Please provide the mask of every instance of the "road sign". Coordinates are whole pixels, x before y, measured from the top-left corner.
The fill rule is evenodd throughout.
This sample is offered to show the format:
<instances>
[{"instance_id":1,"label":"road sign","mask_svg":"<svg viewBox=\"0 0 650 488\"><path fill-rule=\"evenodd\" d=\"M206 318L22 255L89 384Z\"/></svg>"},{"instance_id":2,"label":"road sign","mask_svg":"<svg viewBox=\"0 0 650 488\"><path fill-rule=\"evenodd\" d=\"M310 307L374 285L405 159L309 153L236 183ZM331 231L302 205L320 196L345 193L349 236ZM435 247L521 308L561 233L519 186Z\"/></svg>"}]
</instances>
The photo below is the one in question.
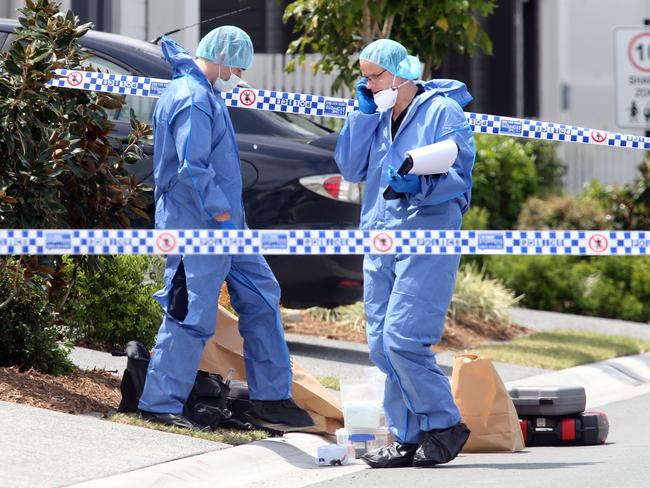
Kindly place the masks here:
<instances>
[{"instance_id":1,"label":"road sign","mask_svg":"<svg viewBox=\"0 0 650 488\"><path fill-rule=\"evenodd\" d=\"M650 129L650 26L641 26L639 27L620 27L615 29L614 38L616 90L617 96L616 100L617 122L618 127Z\"/></svg>"}]
</instances>

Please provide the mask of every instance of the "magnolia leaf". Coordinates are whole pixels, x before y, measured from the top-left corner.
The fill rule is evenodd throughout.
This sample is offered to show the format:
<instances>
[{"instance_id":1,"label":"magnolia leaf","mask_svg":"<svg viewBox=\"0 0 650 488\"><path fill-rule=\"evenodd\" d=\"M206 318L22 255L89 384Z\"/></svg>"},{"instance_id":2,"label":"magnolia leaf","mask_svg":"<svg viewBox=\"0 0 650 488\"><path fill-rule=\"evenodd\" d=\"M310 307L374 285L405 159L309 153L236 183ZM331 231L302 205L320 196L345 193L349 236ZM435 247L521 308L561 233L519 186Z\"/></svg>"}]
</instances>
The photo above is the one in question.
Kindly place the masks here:
<instances>
[{"instance_id":1,"label":"magnolia leaf","mask_svg":"<svg viewBox=\"0 0 650 488\"><path fill-rule=\"evenodd\" d=\"M449 24L446 18L444 17L440 17L437 21L435 25L441 29L445 32L448 32L449 28Z\"/></svg>"}]
</instances>

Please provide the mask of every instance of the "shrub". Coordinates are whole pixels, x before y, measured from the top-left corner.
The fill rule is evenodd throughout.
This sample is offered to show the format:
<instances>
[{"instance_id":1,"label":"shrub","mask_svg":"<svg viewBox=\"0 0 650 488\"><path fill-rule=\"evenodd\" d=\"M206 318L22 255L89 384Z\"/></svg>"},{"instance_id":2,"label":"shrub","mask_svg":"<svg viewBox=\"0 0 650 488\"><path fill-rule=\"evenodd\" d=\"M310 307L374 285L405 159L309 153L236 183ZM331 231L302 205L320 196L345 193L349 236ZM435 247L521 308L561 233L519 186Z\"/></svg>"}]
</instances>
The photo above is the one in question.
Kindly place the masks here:
<instances>
[{"instance_id":1,"label":"shrub","mask_svg":"<svg viewBox=\"0 0 650 488\"><path fill-rule=\"evenodd\" d=\"M621 186L603 185L595 180L585 187L582 194L582 198L589 198L597 202L611 221L611 228L621 230L647 230L650 226L650 158L639 166L639 174L632 183Z\"/></svg>"},{"instance_id":2,"label":"shrub","mask_svg":"<svg viewBox=\"0 0 650 488\"><path fill-rule=\"evenodd\" d=\"M521 142L511 138L497 138L493 136L476 135L477 157L473 172L473 189L472 204L486 209L489 215L488 228L497 229L512 229L516 222L522 206L530 196L545 196L550 192L558 190L564 168L554 155L554 146L544 143Z\"/></svg>"},{"instance_id":3,"label":"shrub","mask_svg":"<svg viewBox=\"0 0 650 488\"><path fill-rule=\"evenodd\" d=\"M645 322L650 320L650 257L615 256L583 257L559 256L498 256L485 260L489 274L501 279L518 294L523 294L522 304L531 308Z\"/></svg>"},{"instance_id":4,"label":"shrub","mask_svg":"<svg viewBox=\"0 0 650 488\"><path fill-rule=\"evenodd\" d=\"M23 277L21 269L14 260L4 260L0 265L0 302L7 303L2 310L2 323L0 327L0 366L17 366L23 369L33 368L51 374L59 375L71 372L75 368L68 358L69 349L59 342L60 334L54 323L53 310L46 298L42 281L37 277L27 282Z\"/></svg>"},{"instance_id":5,"label":"shrub","mask_svg":"<svg viewBox=\"0 0 650 488\"><path fill-rule=\"evenodd\" d=\"M553 194L560 193L563 187L563 178L566 172L566 167L562 161L556 156L556 143L537 140L528 140L523 144L527 152L534 158L540 184L536 194L542 197Z\"/></svg>"},{"instance_id":6,"label":"shrub","mask_svg":"<svg viewBox=\"0 0 650 488\"><path fill-rule=\"evenodd\" d=\"M160 287L159 274L151 271L160 266L157 262L161 258L142 256L119 256L114 258L102 257L99 262L100 270L94 273L78 269L78 275L66 305L64 314L70 328L70 338L79 343L95 347L122 349L130 340L138 340L150 348L154 343L156 334L161 321L162 311L151 295Z\"/></svg>"},{"instance_id":7,"label":"shrub","mask_svg":"<svg viewBox=\"0 0 650 488\"><path fill-rule=\"evenodd\" d=\"M571 264L578 258L563 256L494 256L485 259L486 268L489 274L503 281L508 288L512 289L515 293L524 295L521 302L525 306L538 309L557 311L568 311L569 305L573 302L574 294L570 277Z\"/></svg>"},{"instance_id":8,"label":"shrub","mask_svg":"<svg viewBox=\"0 0 650 488\"><path fill-rule=\"evenodd\" d=\"M462 322L467 322L479 320L499 324L510 324L509 309L517 303L520 299L499 280L487 277L484 271L479 271L475 265L468 265L460 268L457 277L456 284L449 311L450 318Z\"/></svg>"},{"instance_id":9,"label":"shrub","mask_svg":"<svg viewBox=\"0 0 650 488\"><path fill-rule=\"evenodd\" d=\"M572 280L575 286L575 303L574 310L583 314L637 321L648 321L650 317L650 260L645 257L614 257L609 256L590 259L577 264L572 271Z\"/></svg>"},{"instance_id":10,"label":"shrub","mask_svg":"<svg viewBox=\"0 0 650 488\"><path fill-rule=\"evenodd\" d=\"M571 196L564 196L554 195L545 200L535 197L529 198L522 208L516 228L523 229L565 229L569 230L576 229L611 229L611 217L604 210L598 202L591 198L578 198Z\"/></svg>"},{"instance_id":11,"label":"shrub","mask_svg":"<svg viewBox=\"0 0 650 488\"><path fill-rule=\"evenodd\" d=\"M40 0L36 3L29 1L21 10L20 26L15 33L17 38L9 50L0 57L0 144L0 221L3 228L129 228L133 219L149 219L145 209L152 200L150 189L139 186L127 171L127 164L137 162L143 155L138 142L150 134L150 128L132 118L132 130L126 146L116 150L107 136L113 126L104 109L120 107L124 102L120 96L78 90L50 89L45 85L54 76L53 69L81 69L88 52L81 48L77 40L90 29L91 24L78 25L78 19L71 11L64 15L59 9L59 5L48 0Z\"/></svg>"},{"instance_id":12,"label":"shrub","mask_svg":"<svg viewBox=\"0 0 650 488\"><path fill-rule=\"evenodd\" d=\"M62 12L58 3L47 0L27 0L21 9L20 26L15 30L16 39L8 50L0 55L0 203L0 227L11 229L36 228L128 228L135 219L149 219L145 209L153 201L150 189L141 187L127 171L127 164L137 162L143 155L139 142L150 135L150 128L131 117L131 131L123 147L117 147L117 141L108 139L113 126L105 110L122 106L124 101L122 96L78 90L51 89L45 85L55 76L54 69L81 69L90 52L81 48L78 41L92 26L88 24L81 25L72 11ZM58 335L51 329L52 319L44 320L47 314L39 302L34 304L34 315L23 315L14 319L29 325L19 334L4 333L4 341L17 340L17 344L6 346L16 353L24 352L26 357L15 359L21 365L36 361L40 369L48 369L47 360L58 361L58 349L48 349ZM20 274L27 279L37 276L34 286L21 282L20 290L35 289L42 285L47 287L49 300L57 299L66 286L63 260L57 256L24 256L15 263L25 269ZM0 306L0 314L5 317L10 309L18 314L18 305L29 293L10 294ZM99 261L93 256L75 256L70 259L92 271ZM46 341L33 351L24 342L36 339ZM41 334L35 328L39 320L44 328ZM43 353L43 359L34 359L37 349Z\"/></svg>"},{"instance_id":13,"label":"shrub","mask_svg":"<svg viewBox=\"0 0 650 488\"><path fill-rule=\"evenodd\" d=\"M467 213L464 215L462 223L462 229L471 230L478 230L487 229L489 225L490 216L487 210L481 207L472 205Z\"/></svg>"},{"instance_id":14,"label":"shrub","mask_svg":"<svg viewBox=\"0 0 650 488\"><path fill-rule=\"evenodd\" d=\"M366 318L364 306L364 302L358 302L353 304L334 308L313 307L308 309L308 312L315 318L320 321L328 322L344 326L354 331L363 331L365 326Z\"/></svg>"}]
</instances>

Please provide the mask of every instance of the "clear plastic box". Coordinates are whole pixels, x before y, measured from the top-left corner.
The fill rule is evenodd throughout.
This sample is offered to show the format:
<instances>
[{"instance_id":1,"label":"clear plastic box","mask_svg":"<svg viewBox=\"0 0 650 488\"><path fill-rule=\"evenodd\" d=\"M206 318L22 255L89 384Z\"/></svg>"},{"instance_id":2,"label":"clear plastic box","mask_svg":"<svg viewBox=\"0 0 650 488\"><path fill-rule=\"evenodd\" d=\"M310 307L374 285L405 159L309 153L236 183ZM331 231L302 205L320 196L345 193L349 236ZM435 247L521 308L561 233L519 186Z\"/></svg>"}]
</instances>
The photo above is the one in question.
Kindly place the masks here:
<instances>
[{"instance_id":1,"label":"clear plastic box","mask_svg":"<svg viewBox=\"0 0 650 488\"><path fill-rule=\"evenodd\" d=\"M354 445L355 455L358 458L367 452L380 448L389 444L392 437L386 426L378 429L346 429L348 428L338 429L335 433L338 445Z\"/></svg>"},{"instance_id":2,"label":"clear plastic box","mask_svg":"<svg viewBox=\"0 0 650 488\"><path fill-rule=\"evenodd\" d=\"M344 424L347 429L379 429L386 426L383 408L383 402L385 379L385 375L376 368L366 368L362 379L351 380L347 378L341 378L341 400L344 416Z\"/></svg>"},{"instance_id":3,"label":"clear plastic box","mask_svg":"<svg viewBox=\"0 0 650 488\"><path fill-rule=\"evenodd\" d=\"M377 401L351 401L342 405L344 417L344 424L347 429L359 429L363 430L372 429L378 429L386 425L382 403Z\"/></svg>"}]
</instances>

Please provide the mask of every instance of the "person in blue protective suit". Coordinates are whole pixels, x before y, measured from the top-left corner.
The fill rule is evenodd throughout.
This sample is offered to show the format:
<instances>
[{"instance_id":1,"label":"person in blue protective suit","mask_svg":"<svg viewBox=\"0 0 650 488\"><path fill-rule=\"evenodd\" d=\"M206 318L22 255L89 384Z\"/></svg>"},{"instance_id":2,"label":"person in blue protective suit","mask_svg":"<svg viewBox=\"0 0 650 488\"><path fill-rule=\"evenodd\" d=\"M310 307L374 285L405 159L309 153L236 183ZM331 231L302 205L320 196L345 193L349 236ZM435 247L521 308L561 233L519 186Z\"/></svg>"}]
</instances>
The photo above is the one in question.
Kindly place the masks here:
<instances>
[{"instance_id":1,"label":"person in blue protective suit","mask_svg":"<svg viewBox=\"0 0 650 488\"><path fill-rule=\"evenodd\" d=\"M167 258L164 289L154 294L164 312L139 405L141 416L149 420L191 428L197 427L182 415L184 404L193 386L205 342L214 334L221 283L226 280L233 308L239 313L239 330L244 340L244 354L249 395L254 407L249 416L254 423L278 430L289 430L313 426L312 418L291 400L292 373L279 310L280 288L263 256L193 255L174 255ZM243 205L239 154L233 126L220 92L231 90L237 83L241 74L252 62L253 48L250 38L243 30L232 26L222 26L208 33L199 43L196 59L169 37L162 40L162 52L173 68L173 78L157 103L153 117L156 227L162 229L246 229Z\"/></svg>"},{"instance_id":2,"label":"person in blue protective suit","mask_svg":"<svg viewBox=\"0 0 650 488\"><path fill-rule=\"evenodd\" d=\"M420 81L421 65L417 57L409 56L403 45L388 39L381 39L368 45L360 54L361 79L356 88L359 110L350 114L339 136L335 152L335 159L344 178L353 182L366 181L361 213L361 227L365 229L425 229L458 230L470 200L475 149L472 131L461 108L472 100L464 84L453 80ZM387 376L385 388L384 407L389 428L395 440L392 444L363 456L364 461L373 467L430 466L447 462L456 456L470 435L452 398L449 381L437 365L431 346L439 342L442 337L446 313L453 293L460 255L394 255L366 254L364 261L364 296L367 319L367 336L371 359ZM396 170L404 161L406 151L443 141L452 139L458 145L458 155L446 173L435 175L399 175ZM385 200L383 193L389 184L399 198Z\"/></svg>"}]
</instances>

